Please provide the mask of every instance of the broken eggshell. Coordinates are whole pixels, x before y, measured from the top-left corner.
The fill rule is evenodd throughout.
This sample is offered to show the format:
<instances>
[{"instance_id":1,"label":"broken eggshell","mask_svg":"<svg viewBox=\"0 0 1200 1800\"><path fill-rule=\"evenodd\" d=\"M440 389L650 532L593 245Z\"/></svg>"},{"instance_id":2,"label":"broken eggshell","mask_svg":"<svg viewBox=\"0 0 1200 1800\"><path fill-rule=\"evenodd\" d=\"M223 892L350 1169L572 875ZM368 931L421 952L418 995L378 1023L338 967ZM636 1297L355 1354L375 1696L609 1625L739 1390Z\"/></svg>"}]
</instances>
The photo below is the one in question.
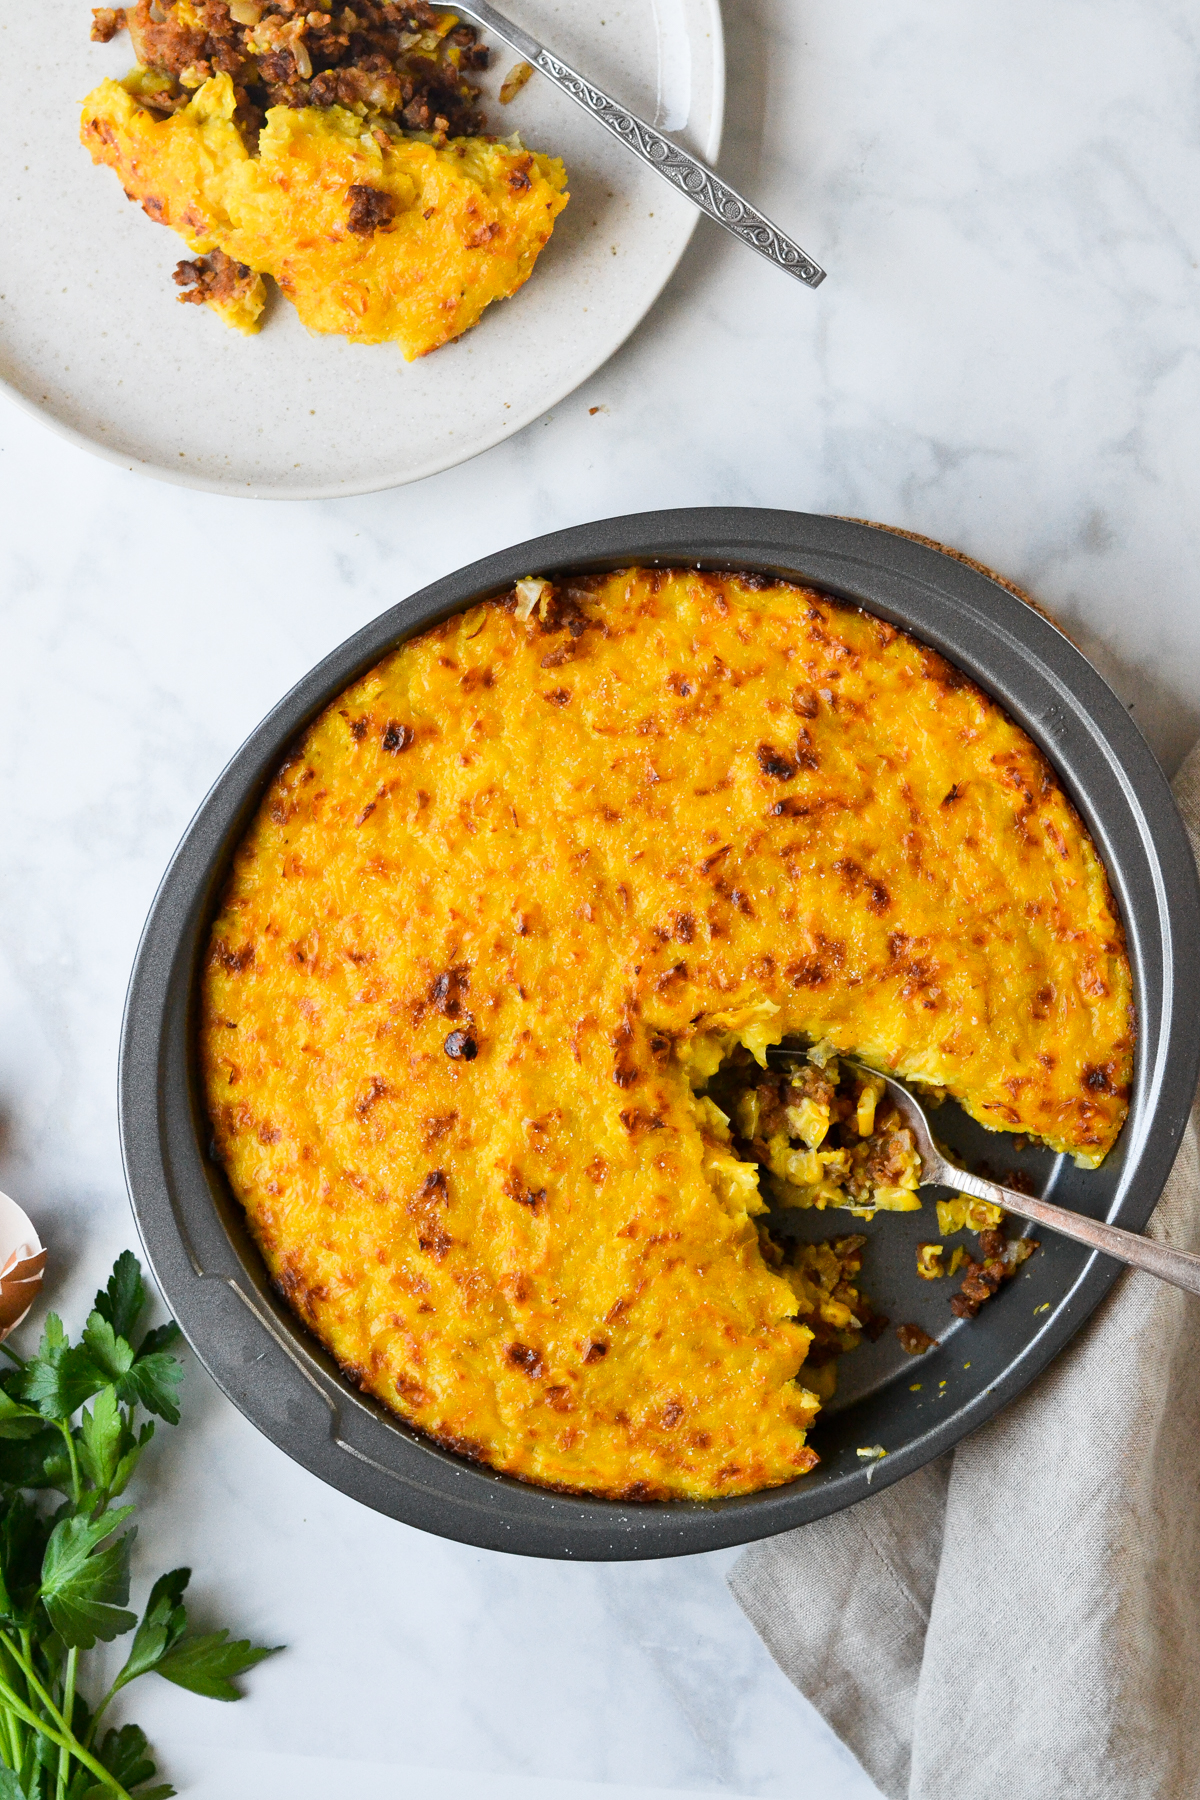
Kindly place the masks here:
<instances>
[{"instance_id":1,"label":"broken eggshell","mask_svg":"<svg viewBox=\"0 0 1200 1800\"><path fill-rule=\"evenodd\" d=\"M0 1193L0 1343L24 1320L41 1287L46 1256L37 1232L25 1211L7 1195Z\"/></svg>"}]
</instances>

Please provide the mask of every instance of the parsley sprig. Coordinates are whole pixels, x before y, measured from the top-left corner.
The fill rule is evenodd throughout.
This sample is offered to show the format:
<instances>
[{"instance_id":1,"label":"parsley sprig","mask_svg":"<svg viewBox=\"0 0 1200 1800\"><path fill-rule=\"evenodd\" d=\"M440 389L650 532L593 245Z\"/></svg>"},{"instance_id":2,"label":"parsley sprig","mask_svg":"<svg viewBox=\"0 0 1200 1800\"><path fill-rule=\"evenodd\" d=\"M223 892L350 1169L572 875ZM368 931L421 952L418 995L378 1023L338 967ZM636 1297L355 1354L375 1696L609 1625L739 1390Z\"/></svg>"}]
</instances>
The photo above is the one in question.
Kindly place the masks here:
<instances>
[{"instance_id":1,"label":"parsley sprig","mask_svg":"<svg viewBox=\"0 0 1200 1800\"><path fill-rule=\"evenodd\" d=\"M174 1569L155 1583L140 1621L128 1608L133 1505L117 1505L156 1429L152 1418L138 1423L138 1409L176 1425L182 1364L171 1351L180 1334L174 1322L137 1335L147 1298L138 1259L127 1250L118 1258L106 1288L97 1294L79 1343L72 1346L57 1315L48 1316L36 1353L26 1361L5 1342L0 1348L13 1366L0 1374L0 1800L165 1800L176 1791L157 1777L145 1734L134 1724L100 1730L112 1699L137 1678L152 1671L193 1692L226 1701L240 1698L234 1679L274 1652L220 1632L189 1631L183 1597L191 1571ZM92 1710L81 1691L81 1654L133 1631L129 1654L108 1691Z\"/></svg>"}]
</instances>

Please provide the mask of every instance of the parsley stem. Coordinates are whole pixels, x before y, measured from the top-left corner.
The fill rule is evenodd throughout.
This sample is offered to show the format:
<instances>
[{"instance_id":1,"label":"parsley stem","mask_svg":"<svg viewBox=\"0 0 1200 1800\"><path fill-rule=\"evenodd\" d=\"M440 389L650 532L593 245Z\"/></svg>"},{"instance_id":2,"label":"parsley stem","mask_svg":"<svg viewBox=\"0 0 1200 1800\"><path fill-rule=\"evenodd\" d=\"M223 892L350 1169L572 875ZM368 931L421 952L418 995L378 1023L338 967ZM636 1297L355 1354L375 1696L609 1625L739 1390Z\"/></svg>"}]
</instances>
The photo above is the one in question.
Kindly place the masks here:
<instances>
[{"instance_id":1,"label":"parsley stem","mask_svg":"<svg viewBox=\"0 0 1200 1800\"><path fill-rule=\"evenodd\" d=\"M5 1340L0 1342L0 1349L5 1355L9 1357L16 1366L23 1369L26 1366L25 1361L16 1351L12 1349L8 1342Z\"/></svg>"},{"instance_id":2,"label":"parsley stem","mask_svg":"<svg viewBox=\"0 0 1200 1800\"><path fill-rule=\"evenodd\" d=\"M24 1747L21 1741L21 1736L18 1720L5 1708L4 1720L13 1752L17 1759L12 1766L19 1777L21 1773L20 1765ZM6 1650L10 1648L6 1639L0 1634L0 1647ZM0 1669L4 1666L0 1659Z\"/></svg>"},{"instance_id":3,"label":"parsley stem","mask_svg":"<svg viewBox=\"0 0 1200 1800\"><path fill-rule=\"evenodd\" d=\"M19 1718L25 1721L39 1734L62 1749L68 1751L84 1764L92 1774L120 1800L132 1800L127 1791L103 1765L85 1749L70 1731L65 1734L36 1713L20 1699L4 1679L0 1676L0 1700ZM47 1701L49 1709L55 1718L59 1718L57 1710Z\"/></svg>"},{"instance_id":4,"label":"parsley stem","mask_svg":"<svg viewBox=\"0 0 1200 1800\"><path fill-rule=\"evenodd\" d=\"M85 1745L90 1747L94 1740L101 1719L118 1691L125 1685L119 1674L93 1713L84 1741Z\"/></svg>"},{"instance_id":5,"label":"parsley stem","mask_svg":"<svg viewBox=\"0 0 1200 1800\"><path fill-rule=\"evenodd\" d=\"M60 1420L58 1423L66 1444L71 1474L73 1499L76 1507L80 1507L82 1500L82 1486L77 1455L72 1432L68 1421Z\"/></svg>"},{"instance_id":6,"label":"parsley stem","mask_svg":"<svg viewBox=\"0 0 1200 1800\"><path fill-rule=\"evenodd\" d=\"M8 1707L3 1707L3 1721L6 1740L4 1748L6 1761L20 1781L22 1777L23 1747L21 1741L19 1723Z\"/></svg>"},{"instance_id":7,"label":"parsley stem","mask_svg":"<svg viewBox=\"0 0 1200 1800\"><path fill-rule=\"evenodd\" d=\"M48 1692L39 1679L33 1665L31 1644L28 1631L21 1633L23 1650L18 1648L6 1634L0 1631L0 1638L24 1676L30 1696L36 1695L61 1731L69 1734L70 1728Z\"/></svg>"},{"instance_id":8,"label":"parsley stem","mask_svg":"<svg viewBox=\"0 0 1200 1800\"><path fill-rule=\"evenodd\" d=\"M67 1726L71 1730L75 1707L75 1691L78 1657L78 1647L72 1646L69 1650L67 1658L63 1706L63 1713ZM66 1748L61 1748L57 1773L56 1800L65 1800L71 1757Z\"/></svg>"}]
</instances>

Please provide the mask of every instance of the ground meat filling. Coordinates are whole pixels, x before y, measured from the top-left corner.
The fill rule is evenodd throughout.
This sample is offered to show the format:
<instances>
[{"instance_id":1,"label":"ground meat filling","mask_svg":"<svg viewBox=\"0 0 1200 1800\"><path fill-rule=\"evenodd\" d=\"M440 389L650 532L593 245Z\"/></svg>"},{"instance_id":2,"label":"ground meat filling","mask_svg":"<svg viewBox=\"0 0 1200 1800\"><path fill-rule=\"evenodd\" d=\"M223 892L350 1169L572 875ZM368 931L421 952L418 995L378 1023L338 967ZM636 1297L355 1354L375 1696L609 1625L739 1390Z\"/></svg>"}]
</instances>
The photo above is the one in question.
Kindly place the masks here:
<instances>
[{"instance_id":1,"label":"ground meat filling","mask_svg":"<svg viewBox=\"0 0 1200 1800\"><path fill-rule=\"evenodd\" d=\"M478 105L479 90L464 75L488 67L489 53L469 24L446 29L446 16L419 0L356 0L353 6L306 12L293 0L139 0L132 8L94 10L93 37L106 42L127 23L140 64L165 79L161 91L140 91L139 102L165 114L177 110L203 81L220 72L231 76L237 98L237 121L249 140L256 136L269 106L341 106L393 122L403 130L441 137L483 136L487 124Z\"/></svg>"},{"instance_id":2,"label":"ground meat filling","mask_svg":"<svg viewBox=\"0 0 1200 1800\"><path fill-rule=\"evenodd\" d=\"M917 1323L907 1323L896 1326L896 1333L901 1346L908 1355L920 1356L936 1345L937 1340Z\"/></svg>"},{"instance_id":3,"label":"ground meat filling","mask_svg":"<svg viewBox=\"0 0 1200 1800\"><path fill-rule=\"evenodd\" d=\"M984 1230L979 1235L980 1260L968 1257L964 1265L965 1272L959 1293L950 1298L950 1307L955 1316L965 1319L975 1318L984 1303L994 1295L1004 1281L1012 1279L1021 1265L1038 1246L1036 1241L1026 1238L1009 1238L998 1228Z\"/></svg>"},{"instance_id":4,"label":"ground meat filling","mask_svg":"<svg viewBox=\"0 0 1200 1800\"><path fill-rule=\"evenodd\" d=\"M207 304L228 304L247 296L257 278L248 266L230 258L218 248L206 256L192 260L182 260L177 265L172 278L176 284L185 290L179 296L180 303Z\"/></svg>"},{"instance_id":5,"label":"ground meat filling","mask_svg":"<svg viewBox=\"0 0 1200 1800\"><path fill-rule=\"evenodd\" d=\"M126 15L124 9L118 8L101 7L93 9L93 22L90 35L93 42L108 43L126 26Z\"/></svg>"},{"instance_id":6,"label":"ground meat filling","mask_svg":"<svg viewBox=\"0 0 1200 1800\"><path fill-rule=\"evenodd\" d=\"M362 184L353 184L348 190L349 207L348 212L348 229L357 235L368 236L392 221L395 211L395 200L391 194Z\"/></svg>"},{"instance_id":7,"label":"ground meat filling","mask_svg":"<svg viewBox=\"0 0 1200 1800\"><path fill-rule=\"evenodd\" d=\"M790 1284L796 1299L796 1317L814 1334L798 1379L826 1403L836 1391L836 1359L859 1346L864 1336L873 1342L880 1337L890 1321L876 1311L858 1284L866 1238L858 1234L813 1244L794 1241L783 1247L760 1225L759 1234L764 1257Z\"/></svg>"},{"instance_id":8,"label":"ground meat filling","mask_svg":"<svg viewBox=\"0 0 1200 1800\"><path fill-rule=\"evenodd\" d=\"M826 1046L817 1045L790 1069L763 1071L739 1045L708 1089L732 1123L731 1146L740 1159L759 1163L763 1198L778 1208L842 1207L866 1218L887 1210L918 1210L920 1161L911 1132L887 1097L881 1078L839 1061ZM856 1237L779 1249L760 1225L764 1254L792 1284L799 1303L798 1317L815 1333L800 1378L826 1401L833 1395L835 1359L887 1327L856 1286L865 1238ZM942 1235L972 1228L978 1233L978 1258L957 1247L947 1269L943 1242L921 1243L917 1255L917 1273L930 1282L963 1270L961 1290L948 1302L955 1316L970 1320L1037 1247L1035 1240L1005 1235L1006 1216L999 1207L961 1197L936 1204ZM938 1340L916 1322L895 1327L901 1347L915 1358L936 1347ZM1009 1186L1025 1189L1027 1179L1013 1171L1004 1178Z\"/></svg>"},{"instance_id":9,"label":"ground meat filling","mask_svg":"<svg viewBox=\"0 0 1200 1800\"><path fill-rule=\"evenodd\" d=\"M814 1047L811 1060L779 1074L743 1068L733 1076L743 1082L732 1103L740 1156L757 1161L766 1172L765 1187L776 1204L798 1208L843 1206L868 1217L878 1210L917 1210L920 1164L912 1134L893 1105L887 1102L881 1079L844 1066Z\"/></svg>"}]
</instances>

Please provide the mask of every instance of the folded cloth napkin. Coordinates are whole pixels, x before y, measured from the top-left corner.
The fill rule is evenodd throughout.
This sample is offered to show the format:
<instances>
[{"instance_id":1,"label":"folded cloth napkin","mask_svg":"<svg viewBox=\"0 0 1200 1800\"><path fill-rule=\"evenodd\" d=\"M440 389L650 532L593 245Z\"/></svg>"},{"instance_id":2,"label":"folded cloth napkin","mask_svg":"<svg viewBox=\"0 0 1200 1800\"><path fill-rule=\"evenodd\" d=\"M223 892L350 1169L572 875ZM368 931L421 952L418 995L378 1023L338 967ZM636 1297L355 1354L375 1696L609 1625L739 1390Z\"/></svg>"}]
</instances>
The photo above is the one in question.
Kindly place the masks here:
<instances>
[{"instance_id":1,"label":"folded cloth napkin","mask_svg":"<svg viewBox=\"0 0 1200 1800\"><path fill-rule=\"evenodd\" d=\"M750 1548L733 1567L730 1587L779 1664L849 1746L888 1800L1194 1800L1200 1786L1200 1301L1141 1272L1125 1271L1084 1329L1024 1396L942 1459L851 1510ZM1200 1251L1200 1104L1148 1229L1151 1237ZM1200 751L1197 745L1176 780L1176 796L1200 860Z\"/></svg>"}]
</instances>

